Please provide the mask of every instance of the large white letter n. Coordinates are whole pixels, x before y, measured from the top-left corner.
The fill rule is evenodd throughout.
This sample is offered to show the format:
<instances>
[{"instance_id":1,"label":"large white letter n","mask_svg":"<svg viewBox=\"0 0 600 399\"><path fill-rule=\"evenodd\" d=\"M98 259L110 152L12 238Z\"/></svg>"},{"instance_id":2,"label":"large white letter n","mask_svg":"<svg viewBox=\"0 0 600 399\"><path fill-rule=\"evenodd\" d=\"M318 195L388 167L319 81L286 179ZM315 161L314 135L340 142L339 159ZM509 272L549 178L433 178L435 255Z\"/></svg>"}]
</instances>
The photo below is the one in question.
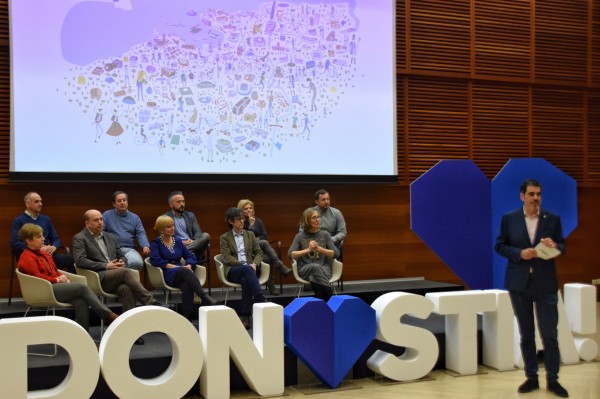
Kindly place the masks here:
<instances>
[{"instance_id":1,"label":"large white letter n","mask_svg":"<svg viewBox=\"0 0 600 399\"><path fill-rule=\"evenodd\" d=\"M253 306L253 341L241 323L234 310L224 306L201 307L199 313L199 331L205 355L205 360L200 379L200 392L206 399L225 399L230 397L230 381L229 358L231 357L250 388L261 396L278 395L284 393L284 374L283 307L273 303L260 303Z\"/></svg>"}]
</instances>

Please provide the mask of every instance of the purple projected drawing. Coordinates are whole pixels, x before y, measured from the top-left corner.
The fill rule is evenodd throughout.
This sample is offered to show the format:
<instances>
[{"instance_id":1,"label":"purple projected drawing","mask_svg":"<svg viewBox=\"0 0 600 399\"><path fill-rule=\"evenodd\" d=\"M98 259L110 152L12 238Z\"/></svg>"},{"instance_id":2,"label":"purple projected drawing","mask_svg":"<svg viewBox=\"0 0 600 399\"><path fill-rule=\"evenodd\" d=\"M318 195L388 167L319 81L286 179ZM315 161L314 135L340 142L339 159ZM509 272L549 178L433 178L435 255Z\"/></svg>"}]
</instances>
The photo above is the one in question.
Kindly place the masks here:
<instances>
[{"instance_id":1,"label":"purple projected drawing","mask_svg":"<svg viewBox=\"0 0 600 399\"><path fill-rule=\"evenodd\" d=\"M89 109L117 110L121 129L117 143L135 141L141 128L140 115L145 115L145 134L154 141L165 136L172 138L174 126L180 134L180 141L170 140L168 147L160 147L161 154L167 149L202 163L213 161L235 163L240 155L257 159L270 157L295 138L309 139L312 127L318 127L329 113L333 112L356 75L357 46L360 41L359 20L354 14L355 0L336 2L310 0L297 3L270 1L187 2L185 7L159 0L129 1L121 7L105 2L82 2L72 7L64 19L61 35L63 58L76 66L64 72L66 87L77 87L72 103L84 113ZM209 135L218 145L198 146L204 135ZM135 103L126 105L120 101L126 97L135 99ZM303 115L303 130L298 129L298 115ZM87 93L106 93L101 96L88 96ZM117 137L113 129L104 133Z\"/></svg>"},{"instance_id":2,"label":"purple projected drawing","mask_svg":"<svg viewBox=\"0 0 600 399\"><path fill-rule=\"evenodd\" d=\"M577 198L576 181L543 159L537 158L511 159L490 183L472 160L441 161L411 184L411 229L472 289L503 288L506 260L495 253L494 246L502 214L522 205L519 196L519 186L527 178L535 178L542 184L543 196L542 206L560 216L565 238L577 227Z\"/></svg>"}]
</instances>

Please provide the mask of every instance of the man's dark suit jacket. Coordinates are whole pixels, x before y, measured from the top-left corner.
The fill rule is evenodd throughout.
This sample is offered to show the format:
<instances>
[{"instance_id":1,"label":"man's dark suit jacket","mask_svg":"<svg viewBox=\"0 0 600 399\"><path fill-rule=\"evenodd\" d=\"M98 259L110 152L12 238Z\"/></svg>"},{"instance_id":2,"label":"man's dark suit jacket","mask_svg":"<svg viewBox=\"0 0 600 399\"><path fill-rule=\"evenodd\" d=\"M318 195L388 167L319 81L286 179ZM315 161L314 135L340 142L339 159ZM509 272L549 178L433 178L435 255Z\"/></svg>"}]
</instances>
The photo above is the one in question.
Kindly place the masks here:
<instances>
[{"instance_id":1,"label":"man's dark suit jacket","mask_svg":"<svg viewBox=\"0 0 600 399\"><path fill-rule=\"evenodd\" d=\"M531 269L533 273L532 279L534 292L541 294L547 294L556 293L558 289L558 279L554 259L545 260L538 258L527 260L522 259L520 255L522 249L534 247L539 243L542 238L552 238L558 248L563 254L566 248L561 226L560 217L540 208L538 224L534 242L530 241L525 220L523 208L519 208L503 215L500 232L497 238L495 248L498 253L508 259L505 277L505 288L510 291L525 291Z\"/></svg>"},{"instance_id":2,"label":"man's dark suit jacket","mask_svg":"<svg viewBox=\"0 0 600 399\"><path fill-rule=\"evenodd\" d=\"M184 211L182 214L183 219L185 220L186 228L187 235L193 240L197 240L201 237L202 231L195 215L195 214L189 211ZM164 213L164 215L170 216L174 221L176 217L172 209Z\"/></svg>"},{"instance_id":3,"label":"man's dark suit jacket","mask_svg":"<svg viewBox=\"0 0 600 399\"><path fill-rule=\"evenodd\" d=\"M225 266L238 266L243 264L244 262L238 260L238 254L237 247L232 230L229 231L221 235L220 240L221 260ZM247 262L248 264L253 263L257 265L261 264L263 256L263 253L259 245L258 240L252 232L243 229L244 241L244 245Z\"/></svg>"},{"instance_id":4,"label":"man's dark suit jacket","mask_svg":"<svg viewBox=\"0 0 600 399\"><path fill-rule=\"evenodd\" d=\"M79 267L97 272L102 280L107 269L108 262L102 253L98 244L93 236L87 228L85 228L73 237L73 248L75 264ZM103 231L104 239L110 260L118 259L122 259L126 265L126 260L114 235Z\"/></svg>"}]
</instances>

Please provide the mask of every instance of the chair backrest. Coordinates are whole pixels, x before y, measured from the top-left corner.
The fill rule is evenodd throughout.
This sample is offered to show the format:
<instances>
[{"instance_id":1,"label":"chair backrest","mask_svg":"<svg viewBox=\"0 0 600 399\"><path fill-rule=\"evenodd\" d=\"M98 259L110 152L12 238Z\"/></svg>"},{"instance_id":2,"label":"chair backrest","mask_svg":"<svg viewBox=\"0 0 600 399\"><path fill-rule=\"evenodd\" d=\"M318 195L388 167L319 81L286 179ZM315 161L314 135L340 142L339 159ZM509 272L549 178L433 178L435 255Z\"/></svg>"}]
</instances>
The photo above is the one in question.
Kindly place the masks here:
<instances>
[{"instance_id":1,"label":"chair backrest","mask_svg":"<svg viewBox=\"0 0 600 399\"><path fill-rule=\"evenodd\" d=\"M342 275L343 269L343 263L336 259L334 259L332 265L332 273L329 282L332 283L339 281ZM292 269L295 279L300 283L305 284L309 284L309 281L303 279L299 276L298 271L297 261L292 258Z\"/></svg>"},{"instance_id":2,"label":"chair backrest","mask_svg":"<svg viewBox=\"0 0 600 399\"><path fill-rule=\"evenodd\" d=\"M29 275L21 272L17 269L16 271L24 301L31 307L43 307L45 308L52 307L58 304L62 306L70 306L70 304L64 304L56 300L52 287L52 284L48 281L41 278Z\"/></svg>"},{"instance_id":3,"label":"chair backrest","mask_svg":"<svg viewBox=\"0 0 600 399\"><path fill-rule=\"evenodd\" d=\"M87 278L84 276L79 275L60 270L60 271L63 275L67 276L71 283L78 283L82 284L87 285Z\"/></svg>"},{"instance_id":4,"label":"chair backrest","mask_svg":"<svg viewBox=\"0 0 600 399\"><path fill-rule=\"evenodd\" d=\"M339 281L342 275L343 271L343 264L340 260L334 259L332 265L332 274L330 279L329 282L332 283Z\"/></svg>"},{"instance_id":5,"label":"chair backrest","mask_svg":"<svg viewBox=\"0 0 600 399\"><path fill-rule=\"evenodd\" d=\"M309 284L309 281L303 279L299 276L298 272L298 268L297 261L294 259L292 259L291 262L292 270L295 278L298 283L305 284Z\"/></svg>"},{"instance_id":6,"label":"chair backrest","mask_svg":"<svg viewBox=\"0 0 600 399\"><path fill-rule=\"evenodd\" d=\"M171 290L172 288L167 285L165 281L162 269L151 264L150 262L150 258L147 257L144 261L150 282L155 290Z\"/></svg>"},{"instance_id":7,"label":"chair backrest","mask_svg":"<svg viewBox=\"0 0 600 399\"><path fill-rule=\"evenodd\" d=\"M261 262L261 267L260 272L261 274L258 279L260 285L264 285L268 281L270 274L270 270L271 266L265 262Z\"/></svg>"},{"instance_id":8,"label":"chair backrest","mask_svg":"<svg viewBox=\"0 0 600 399\"><path fill-rule=\"evenodd\" d=\"M203 266L199 265L198 264L194 270L194 272L199 281L201 286L202 286L206 283L207 275L207 268Z\"/></svg>"},{"instance_id":9,"label":"chair backrest","mask_svg":"<svg viewBox=\"0 0 600 399\"><path fill-rule=\"evenodd\" d=\"M224 265L221 259L221 255L217 253L214 257L217 273L218 278L224 285L232 287L241 287L241 284L230 282L226 277L229 267ZM264 262L261 262L261 275L258 280L260 285L264 284L268 281L270 273L270 265Z\"/></svg>"},{"instance_id":10,"label":"chair backrest","mask_svg":"<svg viewBox=\"0 0 600 399\"><path fill-rule=\"evenodd\" d=\"M152 265L148 256L144 261L149 278L151 283L155 290L163 290L180 291L180 289L176 287L169 286L164 279L164 273L162 268ZM197 265L194 271L195 276L197 277L199 281L201 286L205 284L207 275L206 270L204 266ZM185 265L185 260L182 258L181 262L182 266Z\"/></svg>"},{"instance_id":11,"label":"chair backrest","mask_svg":"<svg viewBox=\"0 0 600 399\"><path fill-rule=\"evenodd\" d=\"M239 287L242 285L228 281L226 277L228 269L223 263L221 259L221 254L218 254L214 256L215 266L216 266L217 276L220 282L224 285L232 287Z\"/></svg>"},{"instance_id":12,"label":"chair backrest","mask_svg":"<svg viewBox=\"0 0 600 399\"><path fill-rule=\"evenodd\" d=\"M87 280L87 284L90 289L98 296L102 296L108 298L118 298L118 295L106 292L102 288L99 275L94 271L82 268L79 268L76 264L75 267L78 275L84 276Z\"/></svg>"}]
</instances>

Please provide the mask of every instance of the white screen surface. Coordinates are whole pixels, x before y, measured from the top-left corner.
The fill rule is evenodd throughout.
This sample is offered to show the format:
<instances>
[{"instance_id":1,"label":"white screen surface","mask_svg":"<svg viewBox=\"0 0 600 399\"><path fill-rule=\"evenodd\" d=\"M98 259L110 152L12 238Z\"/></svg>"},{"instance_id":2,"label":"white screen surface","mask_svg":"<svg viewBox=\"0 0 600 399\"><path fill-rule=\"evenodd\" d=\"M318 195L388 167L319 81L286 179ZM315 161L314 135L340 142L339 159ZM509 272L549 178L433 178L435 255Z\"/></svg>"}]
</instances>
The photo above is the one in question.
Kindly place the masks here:
<instances>
[{"instance_id":1,"label":"white screen surface","mask_svg":"<svg viewBox=\"0 0 600 399\"><path fill-rule=\"evenodd\" d=\"M11 5L13 136L11 142L11 172L235 174L395 176L396 170L393 29L393 1L385 0L272 2L247 0L227 1L134 0L62 1L12 0Z\"/></svg>"}]
</instances>

